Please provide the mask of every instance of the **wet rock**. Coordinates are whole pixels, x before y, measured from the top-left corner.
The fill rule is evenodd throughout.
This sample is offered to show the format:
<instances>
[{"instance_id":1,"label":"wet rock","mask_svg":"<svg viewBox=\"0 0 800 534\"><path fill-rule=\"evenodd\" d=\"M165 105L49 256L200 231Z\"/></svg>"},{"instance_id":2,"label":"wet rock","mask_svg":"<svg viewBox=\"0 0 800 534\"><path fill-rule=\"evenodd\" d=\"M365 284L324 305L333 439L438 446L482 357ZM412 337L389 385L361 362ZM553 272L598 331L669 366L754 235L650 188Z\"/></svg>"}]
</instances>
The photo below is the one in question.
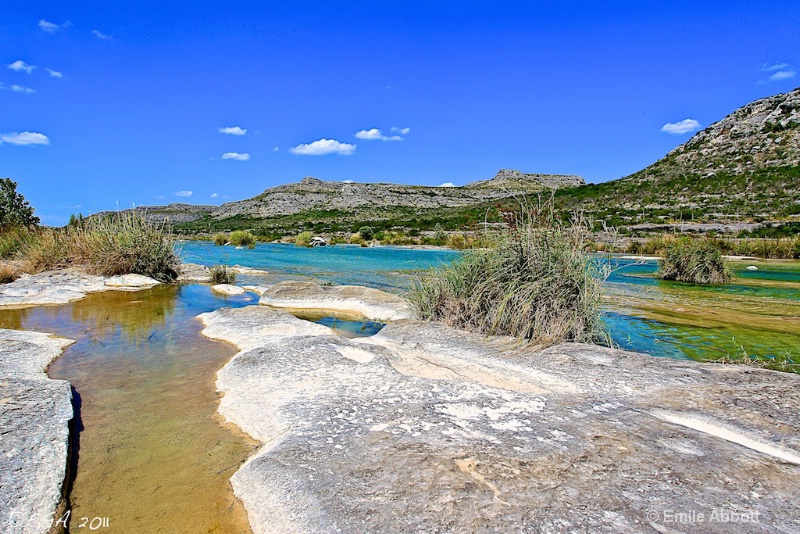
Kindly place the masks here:
<instances>
[{"instance_id":1,"label":"wet rock","mask_svg":"<svg viewBox=\"0 0 800 534\"><path fill-rule=\"evenodd\" d=\"M231 479L246 508L255 532L796 532L800 509L800 376L745 367L694 363L571 343L536 352L509 339L486 338L428 322L396 321L360 343L330 334L329 330L262 306L202 314L206 335L238 344L242 350L218 373L217 388L224 393L219 412L265 444ZM695 521L679 523L676 512Z\"/></svg>"},{"instance_id":2,"label":"wet rock","mask_svg":"<svg viewBox=\"0 0 800 534\"><path fill-rule=\"evenodd\" d=\"M227 295L240 295L245 293L245 289L239 286L228 284L218 284L212 286L212 291L222 294Z\"/></svg>"},{"instance_id":3,"label":"wet rock","mask_svg":"<svg viewBox=\"0 0 800 534\"><path fill-rule=\"evenodd\" d=\"M60 518L64 512L66 504L63 498L68 456L69 430L68 424L73 416L70 384L66 381L49 379L43 371L72 341L51 336L47 334L0 329L0 531L12 534L49 532L54 518Z\"/></svg>"},{"instance_id":4,"label":"wet rock","mask_svg":"<svg viewBox=\"0 0 800 534\"><path fill-rule=\"evenodd\" d=\"M273 307L306 310L320 310L366 318L377 321L391 321L409 318L414 315L407 301L401 297L375 289L357 286L325 286L312 282L287 281L276 284L263 293L259 304Z\"/></svg>"},{"instance_id":5,"label":"wet rock","mask_svg":"<svg viewBox=\"0 0 800 534\"><path fill-rule=\"evenodd\" d=\"M55 270L32 275L24 275L14 282L0 286L0 307L28 307L38 305L50 305L63 304L85 298L86 294L109 290L134 291L151 287L160 283L150 278L139 275L128 275L109 277L90 275L75 269Z\"/></svg>"}]
</instances>

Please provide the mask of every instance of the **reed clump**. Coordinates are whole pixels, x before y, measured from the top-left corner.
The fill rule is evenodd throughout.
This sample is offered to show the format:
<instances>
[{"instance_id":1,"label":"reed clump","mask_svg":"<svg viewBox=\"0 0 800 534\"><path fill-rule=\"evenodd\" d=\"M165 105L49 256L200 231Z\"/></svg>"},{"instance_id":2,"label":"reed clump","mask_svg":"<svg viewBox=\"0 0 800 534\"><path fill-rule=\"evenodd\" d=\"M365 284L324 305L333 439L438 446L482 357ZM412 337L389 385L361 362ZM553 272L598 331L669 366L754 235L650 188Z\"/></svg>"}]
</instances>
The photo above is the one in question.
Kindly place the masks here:
<instances>
[{"instance_id":1,"label":"reed clump","mask_svg":"<svg viewBox=\"0 0 800 534\"><path fill-rule=\"evenodd\" d=\"M223 233L216 233L212 238L213 241L216 246L223 246L229 243L229 239L227 235Z\"/></svg>"},{"instance_id":2,"label":"reed clump","mask_svg":"<svg viewBox=\"0 0 800 534\"><path fill-rule=\"evenodd\" d=\"M218 265L211 268L209 272L211 282L214 284L234 284L236 279L236 272L225 265Z\"/></svg>"},{"instance_id":3,"label":"reed clump","mask_svg":"<svg viewBox=\"0 0 800 534\"><path fill-rule=\"evenodd\" d=\"M24 263L26 272L35 272L75 266L80 267L93 274L108 276L134 273L144 275L163 282L176 280L180 267L180 261L174 250L174 240L170 230L163 224L159 226L150 225L142 214L131 211L87 219L81 224L58 229L45 228L33 231L32 236L16 251L16 257Z\"/></svg>"},{"instance_id":4,"label":"reed clump","mask_svg":"<svg viewBox=\"0 0 800 534\"><path fill-rule=\"evenodd\" d=\"M238 230L232 232L229 237L230 243L235 246L240 246L247 247L251 249L255 248L256 240L255 236L248 231L242 230Z\"/></svg>"},{"instance_id":5,"label":"reed clump","mask_svg":"<svg viewBox=\"0 0 800 534\"><path fill-rule=\"evenodd\" d=\"M669 280L702 284L721 284L729 282L732 278L732 270L730 264L722 255L719 245L713 239L701 239L681 238L668 245L664 256L659 262L658 278Z\"/></svg>"},{"instance_id":6,"label":"reed clump","mask_svg":"<svg viewBox=\"0 0 800 534\"><path fill-rule=\"evenodd\" d=\"M442 321L448 325L492 335L510 335L546 345L568 341L583 342L608 341L602 321L600 308L601 286L608 274L607 269L590 258L584 245L591 226L580 216L575 216L571 222L564 223L554 218L550 204L536 209L525 209L509 227L485 242L495 243L491 248L470 250L452 264L423 273L418 277L409 295L409 299L422 319Z\"/></svg>"},{"instance_id":7,"label":"reed clump","mask_svg":"<svg viewBox=\"0 0 800 534\"><path fill-rule=\"evenodd\" d=\"M298 246L306 247L310 247L310 241L314 234L310 231L304 231L298 234L294 243Z\"/></svg>"}]
</instances>

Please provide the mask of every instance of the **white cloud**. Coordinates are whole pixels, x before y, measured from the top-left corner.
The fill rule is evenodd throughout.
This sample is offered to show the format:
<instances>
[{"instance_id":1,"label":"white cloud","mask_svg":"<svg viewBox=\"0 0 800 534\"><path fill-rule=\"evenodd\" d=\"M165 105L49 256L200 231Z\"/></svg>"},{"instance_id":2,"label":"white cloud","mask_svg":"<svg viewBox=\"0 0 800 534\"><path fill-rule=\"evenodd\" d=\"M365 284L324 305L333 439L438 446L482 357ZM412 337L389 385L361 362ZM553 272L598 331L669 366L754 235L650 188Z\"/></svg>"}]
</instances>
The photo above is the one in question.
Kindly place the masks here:
<instances>
[{"instance_id":1,"label":"white cloud","mask_svg":"<svg viewBox=\"0 0 800 534\"><path fill-rule=\"evenodd\" d=\"M246 153L228 152L222 155L223 160L231 159L239 161L246 161L250 159L250 154Z\"/></svg>"},{"instance_id":2,"label":"white cloud","mask_svg":"<svg viewBox=\"0 0 800 534\"><path fill-rule=\"evenodd\" d=\"M797 73L793 70L780 70L773 73L772 75L768 77L768 81L772 82L776 81L780 81L793 78Z\"/></svg>"},{"instance_id":3,"label":"white cloud","mask_svg":"<svg viewBox=\"0 0 800 534\"><path fill-rule=\"evenodd\" d=\"M342 143L336 140L330 139L321 139L308 144L301 144L288 150L294 154L301 155L325 155L329 154L352 155L355 150L357 145L353 144Z\"/></svg>"},{"instance_id":4,"label":"white cloud","mask_svg":"<svg viewBox=\"0 0 800 534\"><path fill-rule=\"evenodd\" d=\"M37 67L27 64L23 60L18 60L8 65L7 64L7 68L18 72L23 71L29 74Z\"/></svg>"},{"instance_id":5,"label":"white cloud","mask_svg":"<svg viewBox=\"0 0 800 534\"><path fill-rule=\"evenodd\" d=\"M49 138L45 135L40 133L24 131L26 132L15 132L4 134L0 134L0 142L3 142L16 145L49 145Z\"/></svg>"},{"instance_id":6,"label":"white cloud","mask_svg":"<svg viewBox=\"0 0 800 534\"><path fill-rule=\"evenodd\" d=\"M212 198L217 198L219 196L218 193L213 193L209 196Z\"/></svg>"},{"instance_id":7,"label":"white cloud","mask_svg":"<svg viewBox=\"0 0 800 534\"><path fill-rule=\"evenodd\" d=\"M777 64L763 64L761 68L762 70L767 72L781 70L785 69L790 67L790 65L786 63L781 63Z\"/></svg>"},{"instance_id":8,"label":"white cloud","mask_svg":"<svg viewBox=\"0 0 800 534\"><path fill-rule=\"evenodd\" d=\"M348 180L343 180L342 183L351 184L355 182L352 180L346 179Z\"/></svg>"},{"instance_id":9,"label":"white cloud","mask_svg":"<svg viewBox=\"0 0 800 534\"><path fill-rule=\"evenodd\" d=\"M98 39L105 40L110 40L113 38L109 35L103 34L103 33L96 29L92 31L92 34L95 35Z\"/></svg>"},{"instance_id":10,"label":"white cloud","mask_svg":"<svg viewBox=\"0 0 800 534\"><path fill-rule=\"evenodd\" d=\"M456 187L456 185L452 182L446 182L444 183L443 183L436 187Z\"/></svg>"},{"instance_id":11,"label":"white cloud","mask_svg":"<svg viewBox=\"0 0 800 534\"><path fill-rule=\"evenodd\" d=\"M359 139L366 140L398 141L402 141L404 139L399 136L387 136L382 133L380 129L376 128L374 128L367 130L362 130L356 133L355 137Z\"/></svg>"},{"instance_id":12,"label":"white cloud","mask_svg":"<svg viewBox=\"0 0 800 534\"><path fill-rule=\"evenodd\" d=\"M38 24L39 28L48 33L53 33L59 29L60 29L60 25L41 19Z\"/></svg>"},{"instance_id":13,"label":"white cloud","mask_svg":"<svg viewBox=\"0 0 800 534\"><path fill-rule=\"evenodd\" d=\"M48 73L50 77L59 78L63 78L63 74L60 72L49 68L45 68Z\"/></svg>"},{"instance_id":14,"label":"white cloud","mask_svg":"<svg viewBox=\"0 0 800 534\"><path fill-rule=\"evenodd\" d=\"M410 132L410 128L408 127L402 128L396 127L392 127L391 130L393 132L398 133L401 135L406 135Z\"/></svg>"},{"instance_id":15,"label":"white cloud","mask_svg":"<svg viewBox=\"0 0 800 534\"><path fill-rule=\"evenodd\" d=\"M224 134L242 136L247 133L247 129L242 128L238 126L230 127L219 128L218 131Z\"/></svg>"},{"instance_id":16,"label":"white cloud","mask_svg":"<svg viewBox=\"0 0 800 534\"><path fill-rule=\"evenodd\" d=\"M280 147L276 147L278 146L272 148L273 152L277 152L280 151Z\"/></svg>"},{"instance_id":17,"label":"white cloud","mask_svg":"<svg viewBox=\"0 0 800 534\"><path fill-rule=\"evenodd\" d=\"M162 195L156 195L152 198L159 200L165 200L166 198L166 196Z\"/></svg>"},{"instance_id":18,"label":"white cloud","mask_svg":"<svg viewBox=\"0 0 800 534\"><path fill-rule=\"evenodd\" d=\"M173 193L178 197L189 197L193 195L193 191L189 190L184 190Z\"/></svg>"},{"instance_id":19,"label":"white cloud","mask_svg":"<svg viewBox=\"0 0 800 534\"><path fill-rule=\"evenodd\" d=\"M16 84L11 86L11 90L14 92L29 94L30 94L37 92L33 89L29 87L18 85L17 86Z\"/></svg>"},{"instance_id":20,"label":"white cloud","mask_svg":"<svg viewBox=\"0 0 800 534\"><path fill-rule=\"evenodd\" d=\"M679 135L700 129L701 125L696 119L685 119L676 123L666 123L661 129L662 132Z\"/></svg>"}]
</instances>

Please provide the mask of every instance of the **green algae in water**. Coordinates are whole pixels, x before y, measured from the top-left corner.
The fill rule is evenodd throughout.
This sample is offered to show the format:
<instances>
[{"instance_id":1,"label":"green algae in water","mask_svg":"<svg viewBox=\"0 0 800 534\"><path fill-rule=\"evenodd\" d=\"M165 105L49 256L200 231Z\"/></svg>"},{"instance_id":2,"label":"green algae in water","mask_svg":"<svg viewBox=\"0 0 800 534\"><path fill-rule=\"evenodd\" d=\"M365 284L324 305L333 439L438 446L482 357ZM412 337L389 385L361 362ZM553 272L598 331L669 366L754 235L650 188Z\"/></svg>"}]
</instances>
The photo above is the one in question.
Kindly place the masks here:
<instances>
[{"instance_id":1,"label":"green algae in water","mask_svg":"<svg viewBox=\"0 0 800 534\"><path fill-rule=\"evenodd\" d=\"M69 380L74 385L80 417L77 470L70 497L74 531L79 525L79 518L107 517L109 526L102 532L250 533L245 512L230 488L229 478L258 445L231 425L225 424L217 413L218 397L214 383L216 371L235 355L235 347L203 338L196 315L228 305L238 307L255 303L251 295L223 298L213 295L208 287L194 286L163 286L135 293L113 292L94 294L72 304L16 310L0 310L0 327L51 332L77 341L47 370L51 377Z\"/></svg>"}]
</instances>

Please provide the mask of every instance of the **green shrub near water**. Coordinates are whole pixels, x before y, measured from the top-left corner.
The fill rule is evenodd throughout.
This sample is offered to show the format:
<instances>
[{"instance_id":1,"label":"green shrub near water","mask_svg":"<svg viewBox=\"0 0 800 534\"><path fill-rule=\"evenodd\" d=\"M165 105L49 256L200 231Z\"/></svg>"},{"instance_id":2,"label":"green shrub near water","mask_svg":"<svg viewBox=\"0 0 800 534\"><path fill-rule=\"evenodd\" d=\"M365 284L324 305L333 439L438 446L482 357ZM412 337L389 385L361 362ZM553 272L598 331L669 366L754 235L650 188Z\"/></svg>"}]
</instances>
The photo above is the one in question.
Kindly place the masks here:
<instances>
[{"instance_id":1,"label":"green shrub near water","mask_svg":"<svg viewBox=\"0 0 800 534\"><path fill-rule=\"evenodd\" d=\"M211 282L214 284L234 284L236 279L236 273L225 265L219 265L211 268L209 272Z\"/></svg>"},{"instance_id":2,"label":"green shrub near water","mask_svg":"<svg viewBox=\"0 0 800 534\"><path fill-rule=\"evenodd\" d=\"M230 242L235 246L245 246L251 249L255 247L256 241L255 236L248 231L239 230L233 231L230 235Z\"/></svg>"},{"instance_id":3,"label":"green shrub near water","mask_svg":"<svg viewBox=\"0 0 800 534\"><path fill-rule=\"evenodd\" d=\"M310 231L302 231L296 238L295 243L297 246L310 247L310 241L314 234Z\"/></svg>"},{"instance_id":4,"label":"green shrub near water","mask_svg":"<svg viewBox=\"0 0 800 534\"><path fill-rule=\"evenodd\" d=\"M109 276L133 273L148 276L163 282L173 281L177 276L181 263L174 250L174 242L171 232L164 226L153 226L141 215L135 212L124 212L107 216L101 216L86 220L80 225L57 229L40 229L33 232L29 240L17 251L16 256L26 264L26 270L32 272L78 266L94 274Z\"/></svg>"},{"instance_id":5,"label":"green shrub near water","mask_svg":"<svg viewBox=\"0 0 800 534\"><path fill-rule=\"evenodd\" d=\"M572 224L558 222L547 208L528 213L498 237L493 248L469 251L453 264L420 274L408 298L423 319L438 320L449 325L493 335L509 335L530 340L539 344L552 344L566 341L587 342L607 340L600 314L600 287L608 273L588 256L583 245L589 228L582 220Z\"/></svg>"},{"instance_id":6,"label":"green shrub near water","mask_svg":"<svg viewBox=\"0 0 800 534\"><path fill-rule=\"evenodd\" d=\"M732 279L732 270L729 262L723 258L718 243L711 239L701 239L681 238L668 245L664 257L659 262L658 276L662 279L703 284L720 284L728 282Z\"/></svg>"},{"instance_id":7,"label":"green shrub near water","mask_svg":"<svg viewBox=\"0 0 800 534\"><path fill-rule=\"evenodd\" d=\"M218 233L213 236L212 240L216 246L222 246L226 245L229 241L229 239L227 235L223 233Z\"/></svg>"}]
</instances>

